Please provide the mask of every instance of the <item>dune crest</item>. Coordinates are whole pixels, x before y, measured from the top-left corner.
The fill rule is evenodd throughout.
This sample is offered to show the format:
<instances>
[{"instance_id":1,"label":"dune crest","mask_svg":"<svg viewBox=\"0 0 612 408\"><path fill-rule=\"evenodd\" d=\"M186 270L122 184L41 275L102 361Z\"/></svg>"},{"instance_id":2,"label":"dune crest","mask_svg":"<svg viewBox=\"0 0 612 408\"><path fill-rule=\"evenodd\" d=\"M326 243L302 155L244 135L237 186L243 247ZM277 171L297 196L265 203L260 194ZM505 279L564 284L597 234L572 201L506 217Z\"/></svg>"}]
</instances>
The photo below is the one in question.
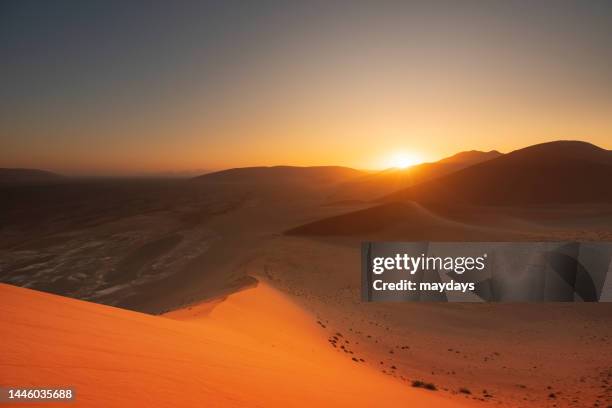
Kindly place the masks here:
<instances>
[{"instance_id":1,"label":"dune crest","mask_svg":"<svg viewBox=\"0 0 612 408\"><path fill-rule=\"evenodd\" d=\"M356 363L325 345L324 329L317 326L315 319L271 287L263 285L230 296L210 311L210 305L204 304L162 316L152 316L66 298L2 284L0 290L3 299L0 315L4 351L0 356L0 381L3 385L36 386L73 386L76 390L76 406L99 407L129 406L210 406L214 407L255 406L386 406L453 407L470 405L469 401L457 401L437 393L415 389L404 383L388 378L362 363Z\"/></svg>"}]
</instances>

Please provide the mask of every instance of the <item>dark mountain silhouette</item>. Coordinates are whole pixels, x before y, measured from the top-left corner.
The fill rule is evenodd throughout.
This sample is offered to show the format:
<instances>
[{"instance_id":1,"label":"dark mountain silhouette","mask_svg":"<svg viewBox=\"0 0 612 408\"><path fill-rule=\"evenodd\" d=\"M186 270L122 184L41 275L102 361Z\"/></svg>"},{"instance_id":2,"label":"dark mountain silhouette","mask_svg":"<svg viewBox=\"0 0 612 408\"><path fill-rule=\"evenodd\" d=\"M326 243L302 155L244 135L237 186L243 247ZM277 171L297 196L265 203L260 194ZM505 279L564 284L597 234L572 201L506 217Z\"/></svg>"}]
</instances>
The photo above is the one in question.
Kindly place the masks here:
<instances>
[{"instance_id":1,"label":"dark mountain silhouette","mask_svg":"<svg viewBox=\"0 0 612 408\"><path fill-rule=\"evenodd\" d=\"M5 184L37 183L59 181L65 178L64 176L47 171L35 169L11 168L0 168L0 183Z\"/></svg>"},{"instance_id":2,"label":"dark mountain silhouette","mask_svg":"<svg viewBox=\"0 0 612 408\"><path fill-rule=\"evenodd\" d=\"M456 203L511 206L535 204L558 204L612 202L612 152L598 147L589 143L577 141L557 141L532 146L512 152L492 160L477 164L443 177L416 185L385 197L382 201L395 201L412 200L423 203Z\"/></svg>"},{"instance_id":3,"label":"dark mountain silhouette","mask_svg":"<svg viewBox=\"0 0 612 408\"><path fill-rule=\"evenodd\" d=\"M458 153L438 161L437 164L448 164L455 163L460 164L463 166L468 166L472 165L489 160L502 156L502 154L496 150L492 150L487 152L472 150Z\"/></svg>"},{"instance_id":4,"label":"dark mountain silhouette","mask_svg":"<svg viewBox=\"0 0 612 408\"><path fill-rule=\"evenodd\" d=\"M420 164L406 169L391 168L380 172L365 175L357 179L349 181L339 186L335 192L329 197L329 201L356 200L369 200L398 191L419 183L447 175L472 165L496 158L503 155L495 150L485 152L472 150L472 151L461 152L436 162Z\"/></svg>"},{"instance_id":5,"label":"dark mountain silhouette","mask_svg":"<svg viewBox=\"0 0 612 408\"><path fill-rule=\"evenodd\" d=\"M468 167L451 174L413 186L379 200L382 204L365 209L318 220L286 231L290 235L349 236L381 237L385 239L440 239L455 240L478 239L485 240L512 239L514 232L522 240L521 231L533 232L535 226L529 222L573 215L585 219L585 208L606 207L612 202L612 152L584 142L560 141L532 146ZM542 207L533 207L539 204L546 205Z\"/></svg>"},{"instance_id":6,"label":"dark mountain silhouette","mask_svg":"<svg viewBox=\"0 0 612 408\"><path fill-rule=\"evenodd\" d=\"M364 175L362 171L340 166L319 166L307 167L285 166L275 166L271 167L254 167L236 168L210 173L195 178L193 179L201 182L224 183L274 184L280 183L305 182L319 184L332 184L346 181Z\"/></svg>"}]
</instances>

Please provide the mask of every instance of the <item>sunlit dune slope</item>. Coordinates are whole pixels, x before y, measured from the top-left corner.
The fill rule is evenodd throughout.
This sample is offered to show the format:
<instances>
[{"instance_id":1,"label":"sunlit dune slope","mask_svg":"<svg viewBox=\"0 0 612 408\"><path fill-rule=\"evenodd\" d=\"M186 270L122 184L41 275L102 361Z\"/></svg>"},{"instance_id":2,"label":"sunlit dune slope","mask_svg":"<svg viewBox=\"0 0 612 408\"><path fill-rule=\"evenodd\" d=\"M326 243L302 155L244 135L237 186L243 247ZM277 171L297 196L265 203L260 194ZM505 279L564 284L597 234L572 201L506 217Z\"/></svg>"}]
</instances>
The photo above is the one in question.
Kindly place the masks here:
<instances>
[{"instance_id":1,"label":"sunlit dune slope","mask_svg":"<svg viewBox=\"0 0 612 408\"><path fill-rule=\"evenodd\" d=\"M73 386L76 390L76 403L70 406L97 407L205 406L210 407L252 406L382 406L457 407L470 401L451 401L438 393L411 388L407 383L393 380L349 358L326 344L327 330L318 326L315 319L276 291L264 285L232 295L226 301L197 306L163 316L152 316L0 284L0 323L3 346L0 355L0 384L15 386ZM40 406L58 405L48 403Z\"/></svg>"},{"instance_id":2,"label":"sunlit dune slope","mask_svg":"<svg viewBox=\"0 0 612 408\"><path fill-rule=\"evenodd\" d=\"M585 142L573 141L558 141L531 146L464 169L452 174L430 181L419 184L388 196L383 201L412 200L431 203L463 203L487 205L514 205L612 202L612 190L609 185L612 174L612 152Z\"/></svg>"}]
</instances>

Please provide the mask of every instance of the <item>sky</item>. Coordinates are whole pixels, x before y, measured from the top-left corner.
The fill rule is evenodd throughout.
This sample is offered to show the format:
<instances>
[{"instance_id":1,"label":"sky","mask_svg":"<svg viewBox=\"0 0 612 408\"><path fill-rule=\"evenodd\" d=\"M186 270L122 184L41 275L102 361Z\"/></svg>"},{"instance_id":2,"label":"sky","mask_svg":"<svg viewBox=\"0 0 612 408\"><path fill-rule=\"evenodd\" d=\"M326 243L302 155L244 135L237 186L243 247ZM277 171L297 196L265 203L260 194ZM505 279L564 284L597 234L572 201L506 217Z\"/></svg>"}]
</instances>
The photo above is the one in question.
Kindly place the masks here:
<instances>
[{"instance_id":1,"label":"sky","mask_svg":"<svg viewBox=\"0 0 612 408\"><path fill-rule=\"evenodd\" d=\"M397 162L432 161L467 149L507 151L558 138L584 140L612 150L612 1L333 1L146 1L0 1L0 167L40 168L71 174L134 174L265 165L341 165L366 169L386 168Z\"/></svg>"}]
</instances>

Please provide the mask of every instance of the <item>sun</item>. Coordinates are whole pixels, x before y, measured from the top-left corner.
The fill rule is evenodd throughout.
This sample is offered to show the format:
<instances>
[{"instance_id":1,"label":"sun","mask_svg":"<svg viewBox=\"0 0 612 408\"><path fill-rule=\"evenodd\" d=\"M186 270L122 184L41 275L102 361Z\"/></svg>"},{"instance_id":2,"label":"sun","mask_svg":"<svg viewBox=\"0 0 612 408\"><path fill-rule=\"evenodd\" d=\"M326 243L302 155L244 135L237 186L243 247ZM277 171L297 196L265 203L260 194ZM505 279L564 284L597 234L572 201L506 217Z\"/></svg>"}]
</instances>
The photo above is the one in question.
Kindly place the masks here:
<instances>
[{"instance_id":1,"label":"sun","mask_svg":"<svg viewBox=\"0 0 612 408\"><path fill-rule=\"evenodd\" d=\"M390 156L386 163L386 167L390 167L403 169L420 164L424 161L418 154L412 153L396 152Z\"/></svg>"}]
</instances>

